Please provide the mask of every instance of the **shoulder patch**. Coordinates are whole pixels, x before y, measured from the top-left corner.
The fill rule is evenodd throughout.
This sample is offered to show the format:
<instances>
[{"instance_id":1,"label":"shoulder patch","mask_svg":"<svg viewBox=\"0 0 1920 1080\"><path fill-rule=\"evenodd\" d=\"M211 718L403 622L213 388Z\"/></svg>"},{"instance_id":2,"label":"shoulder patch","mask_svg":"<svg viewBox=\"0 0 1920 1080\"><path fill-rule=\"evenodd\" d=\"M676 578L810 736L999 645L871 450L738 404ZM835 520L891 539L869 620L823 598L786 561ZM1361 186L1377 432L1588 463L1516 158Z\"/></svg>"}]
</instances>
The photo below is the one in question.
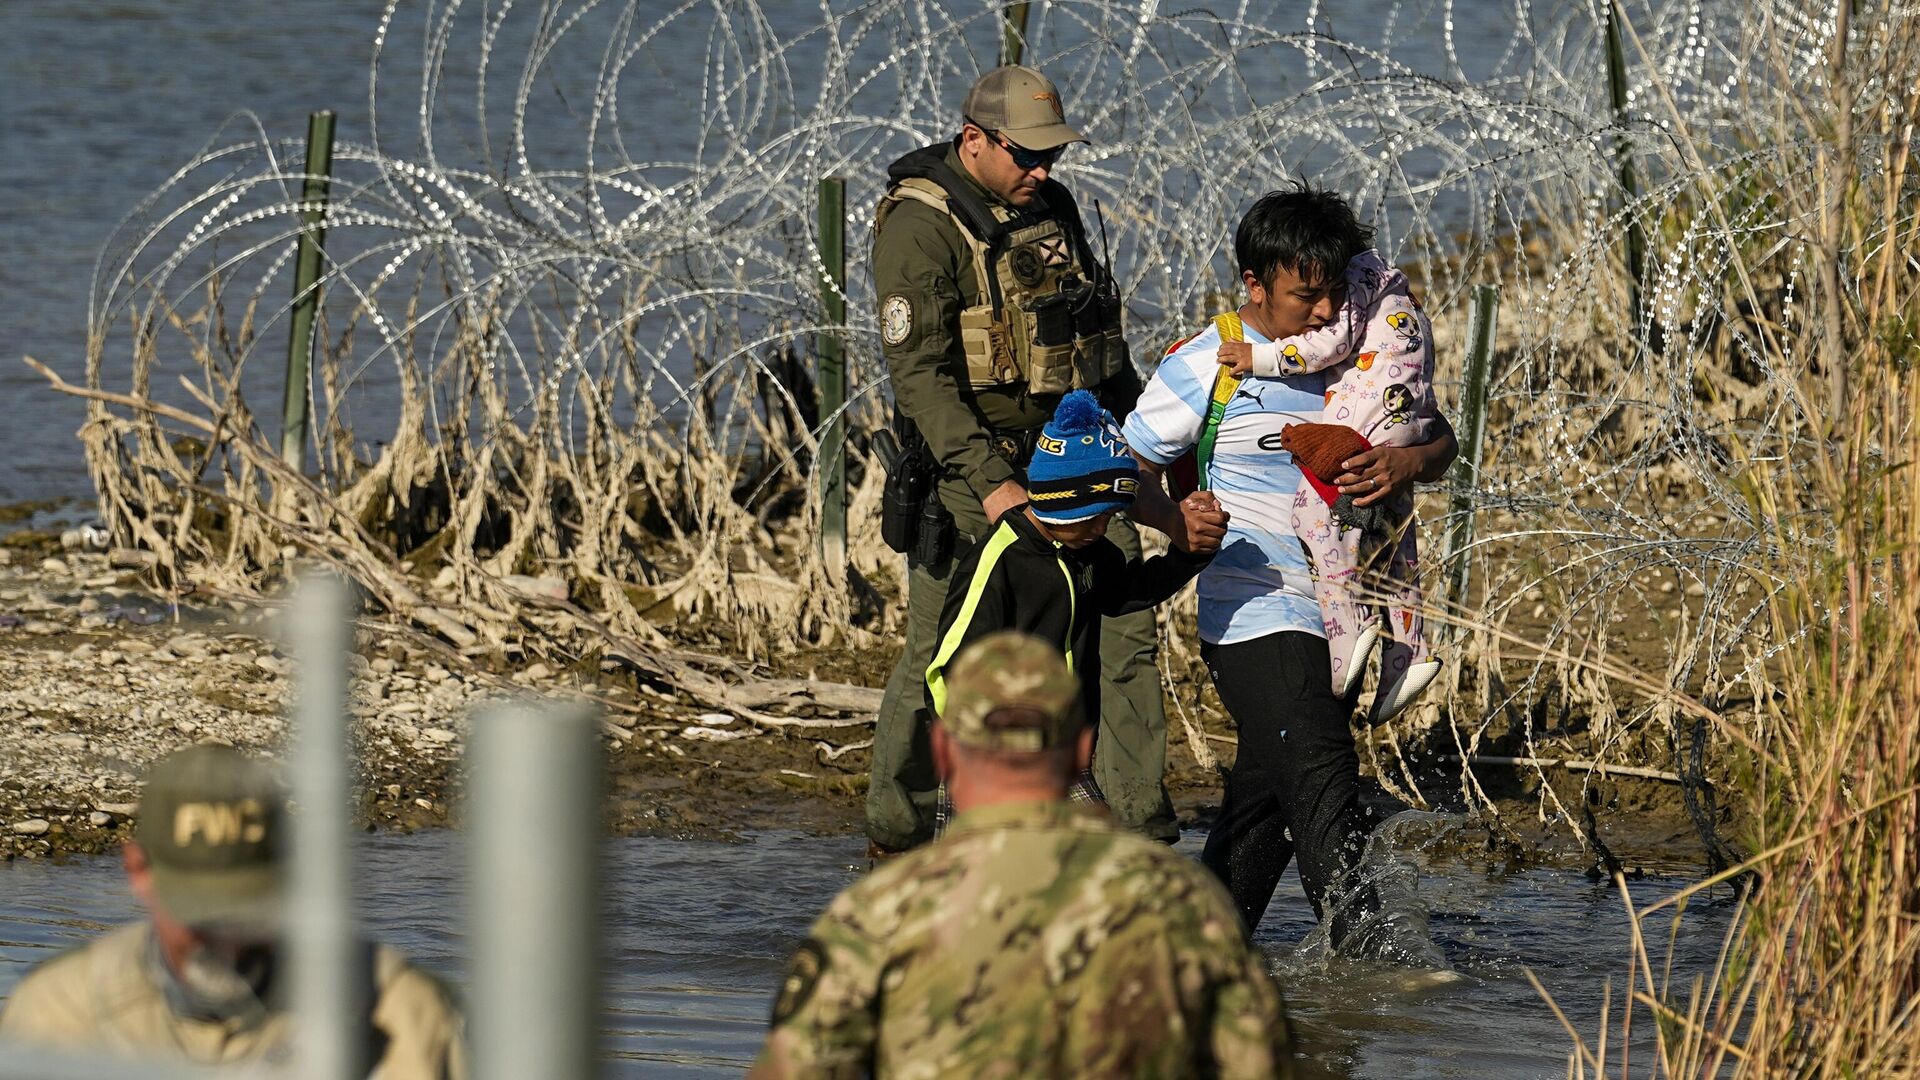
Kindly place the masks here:
<instances>
[{"instance_id":1,"label":"shoulder patch","mask_svg":"<svg viewBox=\"0 0 1920 1080\"><path fill-rule=\"evenodd\" d=\"M897 293L886 296L881 309L881 327L883 344L896 347L906 340L912 329L912 305L906 296Z\"/></svg>"},{"instance_id":2,"label":"shoulder patch","mask_svg":"<svg viewBox=\"0 0 1920 1080\"><path fill-rule=\"evenodd\" d=\"M803 1007L810 998L826 968L826 953L817 941L810 936L795 952L773 1009L771 1020L773 1026L780 1025Z\"/></svg>"}]
</instances>

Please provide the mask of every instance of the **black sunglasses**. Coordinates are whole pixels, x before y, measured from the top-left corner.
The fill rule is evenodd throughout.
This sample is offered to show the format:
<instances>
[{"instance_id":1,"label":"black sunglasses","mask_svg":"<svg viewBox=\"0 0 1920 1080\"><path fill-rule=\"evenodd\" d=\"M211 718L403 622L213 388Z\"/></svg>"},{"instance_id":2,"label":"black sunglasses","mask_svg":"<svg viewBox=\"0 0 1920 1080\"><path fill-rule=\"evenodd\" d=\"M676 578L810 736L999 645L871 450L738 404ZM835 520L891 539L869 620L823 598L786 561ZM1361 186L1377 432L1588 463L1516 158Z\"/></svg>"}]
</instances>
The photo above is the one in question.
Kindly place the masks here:
<instances>
[{"instance_id":1,"label":"black sunglasses","mask_svg":"<svg viewBox=\"0 0 1920 1080\"><path fill-rule=\"evenodd\" d=\"M972 123L1008 152L1015 165L1024 171L1044 168L1051 169L1059 157L1064 147L1058 147L1042 151L1032 150L1015 144L996 129L989 129L969 119L967 123Z\"/></svg>"}]
</instances>

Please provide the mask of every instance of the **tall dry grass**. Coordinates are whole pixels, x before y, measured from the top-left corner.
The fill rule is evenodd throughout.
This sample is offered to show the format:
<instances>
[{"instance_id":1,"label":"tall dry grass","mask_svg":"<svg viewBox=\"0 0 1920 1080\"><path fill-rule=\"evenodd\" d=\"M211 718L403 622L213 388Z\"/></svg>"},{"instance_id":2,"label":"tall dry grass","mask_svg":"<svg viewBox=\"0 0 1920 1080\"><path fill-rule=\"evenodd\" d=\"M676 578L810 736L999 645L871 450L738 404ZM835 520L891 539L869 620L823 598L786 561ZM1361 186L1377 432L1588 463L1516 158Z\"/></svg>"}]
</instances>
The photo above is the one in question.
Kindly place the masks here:
<instances>
[{"instance_id":1,"label":"tall dry grass","mask_svg":"<svg viewBox=\"0 0 1920 1080\"><path fill-rule=\"evenodd\" d=\"M1745 861L1686 891L1637 912L1624 1010L1573 1053L1569 1075L1889 1077L1920 1073L1920 680L1920 188L1912 144L1920 118L1920 25L1909 5L1841 3L1811 78L1789 78L1793 37L1768 20L1757 20L1750 42L1759 70L1748 113L1734 118L1743 152L1766 169L1730 168L1722 155L1729 142L1691 128L1662 85L1675 137L1672 167L1684 183L1673 213L1727 238L1726 308L1746 320L1756 360L1786 373L1797 422L1769 440L1729 440L1737 477L1769 544L1753 572L1768 579L1766 646L1746 672L1757 693L1752 711L1721 715L1732 778L1749 811ZM1659 942L1704 891L1742 889L1742 907L1717 970L1685 984L1671 984ZM1727 218L1756 203L1767 209L1772 236L1734 235ZM1651 1032L1655 1054L1632 1059L1626 1049Z\"/></svg>"}]
</instances>

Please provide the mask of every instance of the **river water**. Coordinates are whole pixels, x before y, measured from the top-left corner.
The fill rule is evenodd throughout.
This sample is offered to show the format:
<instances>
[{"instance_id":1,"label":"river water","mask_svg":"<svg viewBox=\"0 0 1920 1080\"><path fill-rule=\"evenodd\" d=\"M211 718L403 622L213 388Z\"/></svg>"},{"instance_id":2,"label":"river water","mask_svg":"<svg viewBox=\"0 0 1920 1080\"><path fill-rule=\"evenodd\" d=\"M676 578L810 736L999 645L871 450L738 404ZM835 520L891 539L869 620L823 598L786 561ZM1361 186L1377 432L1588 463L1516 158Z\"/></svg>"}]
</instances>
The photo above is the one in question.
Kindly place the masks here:
<instances>
[{"instance_id":1,"label":"river water","mask_svg":"<svg viewBox=\"0 0 1920 1080\"><path fill-rule=\"evenodd\" d=\"M1439 989L1411 990L1394 974L1304 955L1296 948L1314 924L1296 877L1290 872L1255 938L1270 957L1300 1027L1327 1075L1380 1078L1564 1076L1570 1042L1524 974L1531 968L1592 1043L1605 979L1613 979L1616 1006L1626 966L1627 921L1618 892L1571 871L1540 869L1495 875L1445 862L1425 861L1420 889L1435 938L1468 980ZM860 840L766 831L737 844L629 838L609 844L604 958L608 976L605 1033L609 1075L623 1077L736 1076L755 1053L786 958L828 899L862 872ZM462 970L460 834L442 831L366 837L362 849L364 911L373 932L458 983ZM0 998L29 966L136 913L114 859L83 859L60 865L24 861L0 868ZM1726 928L1727 911L1709 904L1691 914L1676 942L1675 984L1710 969ZM1681 878L1650 876L1629 885L1637 904L1647 904L1685 884ZM1197 853L1200 837L1188 836L1181 849Z\"/></svg>"}]
</instances>

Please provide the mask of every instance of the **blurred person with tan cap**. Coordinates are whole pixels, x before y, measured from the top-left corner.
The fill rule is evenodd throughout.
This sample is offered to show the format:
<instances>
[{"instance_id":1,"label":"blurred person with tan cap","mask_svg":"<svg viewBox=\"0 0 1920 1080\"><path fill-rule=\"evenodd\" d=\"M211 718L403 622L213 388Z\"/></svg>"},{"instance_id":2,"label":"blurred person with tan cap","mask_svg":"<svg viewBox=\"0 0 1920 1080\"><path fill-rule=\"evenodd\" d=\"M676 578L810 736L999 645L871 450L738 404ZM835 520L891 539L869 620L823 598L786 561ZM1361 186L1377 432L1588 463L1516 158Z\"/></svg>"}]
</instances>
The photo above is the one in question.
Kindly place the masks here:
<instances>
[{"instance_id":1,"label":"blurred person with tan cap","mask_svg":"<svg viewBox=\"0 0 1920 1080\"><path fill-rule=\"evenodd\" d=\"M959 815L944 838L883 865L836 897L793 956L753 1077L1201 1076L1262 1078L1293 1075L1292 1034L1278 990L1219 882L1198 864L1068 801L1068 787L1090 757L1093 735L1079 713L1080 688L1058 648L1031 634L1004 630L971 643L947 672L947 708L932 730L932 753Z\"/></svg>"},{"instance_id":2,"label":"blurred person with tan cap","mask_svg":"<svg viewBox=\"0 0 1920 1080\"><path fill-rule=\"evenodd\" d=\"M1069 123L1059 87L1032 67L1003 66L981 76L963 100L957 136L905 155L889 167L889 186L877 209L872 257L881 336L895 399L895 421L883 534L910 562L907 636L878 715L865 827L877 857L909 848L932 837L937 790L927 725L915 719L950 579L961 556L1028 499L1026 470L1040 430L1069 390L1089 389L1116 418L1125 419L1143 388L1123 333L1123 304L1109 266L1096 252L1074 196L1051 174L1064 152L1086 138ZM1100 729L1094 772L1119 821L1159 840L1177 840L1178 828L1163 783L1167 735L1153 615L1145 611L1104 622ZM1210 553L1225 533L1224 519L1207 497L1178 507L1157 490L1130 509L1131 518L1167 533L1183 552ZM1123 517L1109 534L1130 559L1141 555L1138 533Z\"/></svg>"},{"instance_id":3,"label":"blurred person with tan cap","mask_svg":"<svg viewBox=\"0 0 1920 1080\"><path fill-rule=\"evenodd\" d=\"M269 763L223 745L203 744L176 751L149 771L132 839L122 851L129 886L150 916L40 965L17 986L0 1017L0 1039L90 1055L207 1065L241 1063L284 1065L291 1053L292 1017L284 1010L280 939L285 903L288 796ZM443 986L390 949L372 945L368 1051L380 1080L461 1080L467 1073L461 1017Z\"/></svg>"}]
</instances>

